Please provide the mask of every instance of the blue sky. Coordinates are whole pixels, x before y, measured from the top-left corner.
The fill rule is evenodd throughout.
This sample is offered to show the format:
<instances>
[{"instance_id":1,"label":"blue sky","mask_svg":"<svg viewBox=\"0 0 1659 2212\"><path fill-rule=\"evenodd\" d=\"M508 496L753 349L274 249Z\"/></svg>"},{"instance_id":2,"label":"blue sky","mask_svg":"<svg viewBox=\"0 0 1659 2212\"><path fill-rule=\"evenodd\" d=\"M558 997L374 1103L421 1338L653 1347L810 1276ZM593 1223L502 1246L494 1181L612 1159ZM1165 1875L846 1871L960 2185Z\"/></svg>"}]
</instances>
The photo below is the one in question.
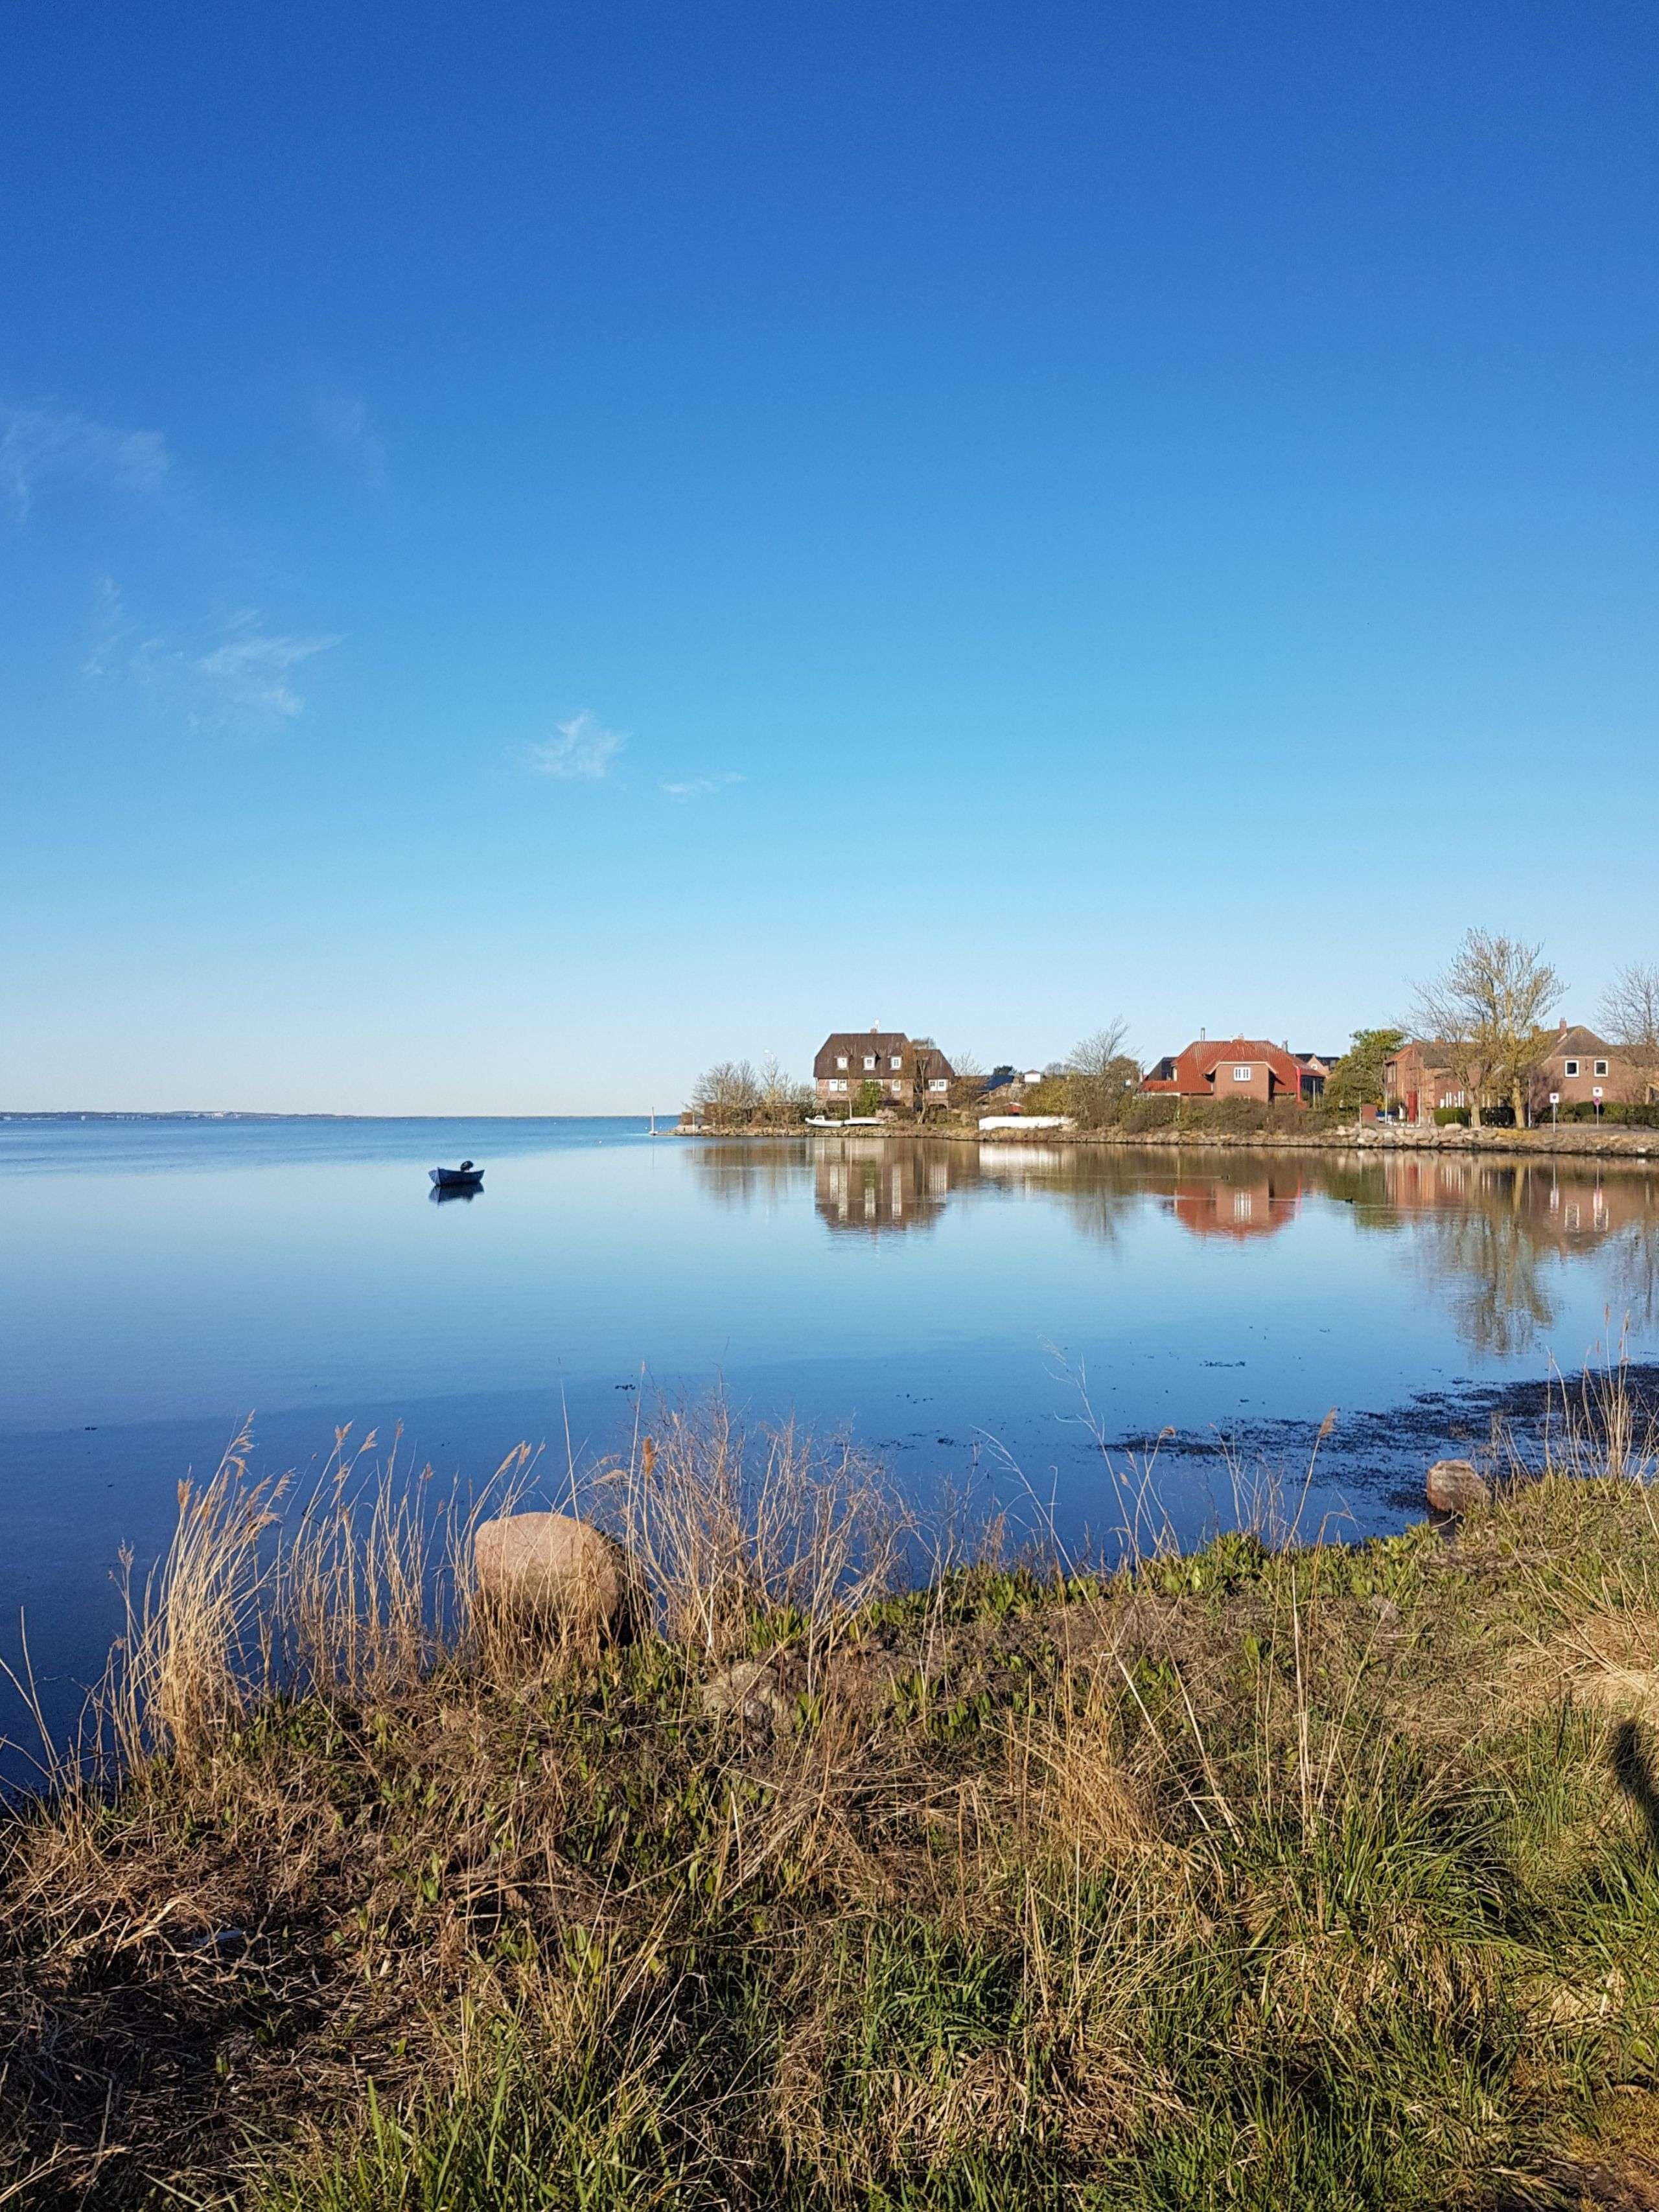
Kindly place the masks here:
<instances>
[{"instance_id":1,"label":"blue sky","mask_svg":"<svg viewBox=\"0 0 1659 2212\"><path fill-rule=\"evenodd\" d=\"M1583 1018L1621 961L1659 958L1654 805L1659 15L1647 5L823 5L331 6L14 9L0 185L0 1106L476 1111L668 1109L710 1059L773 1049L799 1073L827 1027L881 1021L995 1060L1044 1060L1116 1013L1146 1056L1234 1028L1322 1047L1397 1011L1471 922L1544 937Z\"/></svg>"}]
</instances>

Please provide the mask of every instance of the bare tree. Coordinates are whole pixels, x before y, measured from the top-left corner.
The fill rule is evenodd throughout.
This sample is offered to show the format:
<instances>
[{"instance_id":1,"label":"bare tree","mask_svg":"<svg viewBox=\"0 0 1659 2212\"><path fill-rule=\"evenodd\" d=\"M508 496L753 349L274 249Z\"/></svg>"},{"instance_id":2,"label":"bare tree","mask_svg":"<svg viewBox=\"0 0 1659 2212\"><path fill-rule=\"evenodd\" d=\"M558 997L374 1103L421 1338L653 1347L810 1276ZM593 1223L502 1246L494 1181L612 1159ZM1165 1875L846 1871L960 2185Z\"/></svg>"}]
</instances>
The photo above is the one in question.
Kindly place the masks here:
<instances>
[{"instance_id":1,"label":"bare tree","mask_svg":"<svg viewBox=\"0 0 1659 2212\"><path fill-rule=\"evenodd\" d=\"M950 1097L952 1107L969 1110L984 1098L987 1086L986 1073L978 1055L966 1049L947 1054L954 1072L954 1079Z\"/></svg>"},{"instance_id":2,"label":"bare tree","mask_svg":"<svg viewBox=\"0 0 1659 2212\"><path fill-rule=\"evenodd\" d=\"M1068 1099L1074 1115L1086 1127L1099 1127L1114 1117L1126 1098L1139 1085L1139 1064L1127 1053L1127 1024L1117 1018L1079 1041L1070 1054L1066 1074Z\"/></svg>"},{"instance_id":3,"label":"bare tree","mask_svg":"<svg viewBox=\"0 0 1659 2212\"><path fill-rule=\"evenodd\" d=\"M762 1102L762 1083L750 1062L745 1061L717 1063L698 1078L691 1096L692 1109L714 1127L738 1127L752 1121Z\"/></svg>"},{"instance_id":4,"label":"bare tree","mask_svg":"<svg viewBox=\"0 0 1659 2212\"><path fill-rule=\"evenodd\" d=\"M911 1109L920 1120L929 1121L942 1106L949 1094L934 1094L930 1087L935 1079L942 1079L939 1071L950 1064L937 1045L929 1038L912 1039L910 1061Z\"/></svg>"},{"instance_id":5,"label":"bare tree","mask_svg":"<svg viewBox=\"0 0 1659 2212\"><path fill-rule=\"evenodd\" d=\"M1620 969L1601 999L1598 1018L1611 1042L1617 1044L1638 1071L1644 1099L1659 1082L1659 966L1636 964Z\"/></svg>"},{"instance_id":6,"label":"bare tree","mask_svg":"<svg viewBox=\"0 0 1659 2212\"><path fill-rule=\"evenodd\" d=\"M812 1109L816 1096L810 1087L797 1082L782 1070L775 1054L768 1054L763 1061L758 1079L758 1117L769 1126L785 1127L801 1121Z\"/></svg>"},{"instance_id":7,"label":"bare tree","mask_svg":"<svg viewBox=\"0 0 1659 2212\"><path fill-rule=\"evenodd\" d=\"M1542 947L1498 933L1471 928L1443 975L1418 988L1413 1016L1425 1038L1443 1043L1451 1071L1471 1099L1471 1124L1479 1127L1484 1098L1508 1096L1518 1126L1525 1121L1532 1079L1545 1059L1551 1035L1547 1024L1565 988L1558 974L1542 957Z\"/></svg>"}]
</instances>

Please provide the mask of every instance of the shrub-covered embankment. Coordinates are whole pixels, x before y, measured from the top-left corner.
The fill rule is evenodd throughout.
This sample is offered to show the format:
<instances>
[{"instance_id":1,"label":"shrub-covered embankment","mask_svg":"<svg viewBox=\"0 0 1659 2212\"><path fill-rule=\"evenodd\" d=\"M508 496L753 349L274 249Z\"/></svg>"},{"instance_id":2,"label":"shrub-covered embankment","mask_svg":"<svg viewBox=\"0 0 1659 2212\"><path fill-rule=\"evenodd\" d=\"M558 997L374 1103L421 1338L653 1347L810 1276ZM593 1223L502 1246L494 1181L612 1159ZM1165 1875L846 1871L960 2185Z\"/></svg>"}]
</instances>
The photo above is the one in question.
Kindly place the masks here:
<instances>
[{"instance_id":1,"label":"shrub-covered embankment","mask_svg":"<svg viewBox=\"0 0 1659 2212\"><path fill-rule=\"evenodd\" d=\"M202 1549L134 1638L143 1698L112 1706L135 1762L118 1788L72 1787L11 1822L0 1876L0 2203L132 2205L211 2203L363 2212L544 2207L1419 2207L1659 2203L1659 1528L1641 1481L1545 1478L1443 1534L1273 1551L1245 1534L1105 1576L988 1563L945 1569L928 1589L837 1599L802 1548L761 1555L729 1468L701 1552L684 1513L656 1547L661 1632L613 1650L559 1650L468 1623L465 1580L440 1638L409 1586L364 1631L366 1532L285 1583L230 1486L184 1504ZM289 1692L247 1686L260 1638L285 1650ZM819 1498L843 1592L855 1545Z\"/></svg>"}]
</instances>

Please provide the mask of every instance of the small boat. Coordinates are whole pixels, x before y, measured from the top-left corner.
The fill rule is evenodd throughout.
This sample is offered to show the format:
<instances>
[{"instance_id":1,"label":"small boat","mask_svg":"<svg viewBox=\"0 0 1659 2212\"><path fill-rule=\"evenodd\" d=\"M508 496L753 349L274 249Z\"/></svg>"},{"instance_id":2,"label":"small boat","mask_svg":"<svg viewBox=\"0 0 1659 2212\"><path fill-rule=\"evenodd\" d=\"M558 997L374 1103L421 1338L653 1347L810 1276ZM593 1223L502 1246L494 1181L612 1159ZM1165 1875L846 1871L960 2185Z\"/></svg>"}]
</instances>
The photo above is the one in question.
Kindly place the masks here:
<instances>
[{"instance_id":1,"label":"small boat","mask_svg":"<svg viewBox=\"0 0 1659 2212\"><path fill-rule=\"evenodd\" d=\"M430 1180L438 1190L475 1191L481 1188L484 1170L468 1160L461 1163L459 1168L434 1168L430 1170Z\"/></svg>"}]
</instances>

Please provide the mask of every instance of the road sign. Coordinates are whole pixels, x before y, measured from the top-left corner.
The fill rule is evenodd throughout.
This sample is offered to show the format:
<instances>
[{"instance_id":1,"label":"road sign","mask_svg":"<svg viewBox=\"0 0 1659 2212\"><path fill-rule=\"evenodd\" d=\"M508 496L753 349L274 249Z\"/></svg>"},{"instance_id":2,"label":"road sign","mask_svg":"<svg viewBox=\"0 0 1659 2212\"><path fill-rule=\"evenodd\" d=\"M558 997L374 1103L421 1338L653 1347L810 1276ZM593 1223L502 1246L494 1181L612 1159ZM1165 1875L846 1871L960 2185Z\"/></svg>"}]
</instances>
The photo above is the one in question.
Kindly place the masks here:
<instances>
[{"instance_id":1,"label":"road sign","mask_svg":"<svg viewBox=\"0 0 1659 2212\"><path fill-rule=\"evenodd\" d=\"M1549 1103L1553 1107L1558 1106L1560 1102L1560 1094L1557 1091L1552 1091L1549 1095Z\"/></svg>"},{"instance_id":2,"label":"road sign","mask_svg":"<svg viewBox=\"0 0 1659 2212\"><path fill-rule=\"evenodd\" d=\"M1598 1102L1603 1097L1603 1091L1601 1085L1594 1085L1592 1092L1593 1098Z\"/></svg>"}]
</instances>

